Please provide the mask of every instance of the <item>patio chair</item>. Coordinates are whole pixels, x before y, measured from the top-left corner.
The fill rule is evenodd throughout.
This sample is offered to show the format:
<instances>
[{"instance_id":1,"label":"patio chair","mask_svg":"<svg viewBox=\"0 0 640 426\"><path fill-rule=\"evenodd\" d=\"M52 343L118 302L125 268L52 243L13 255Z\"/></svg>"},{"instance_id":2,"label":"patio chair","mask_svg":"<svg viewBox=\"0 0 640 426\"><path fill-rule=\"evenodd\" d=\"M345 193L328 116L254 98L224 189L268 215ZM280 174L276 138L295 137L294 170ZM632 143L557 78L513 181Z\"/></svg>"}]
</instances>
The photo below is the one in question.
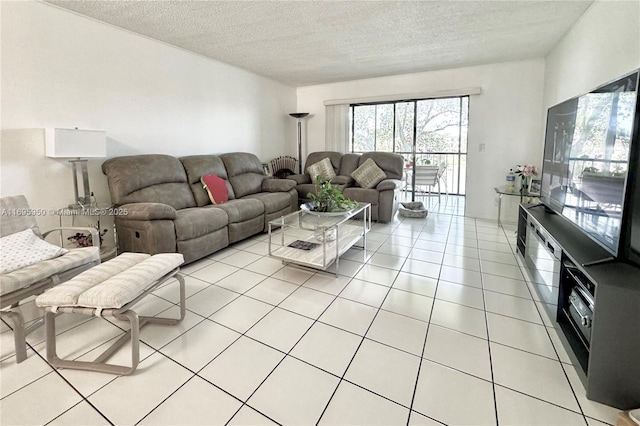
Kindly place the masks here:
<instances>
[{"instance_id":1,"label":"patio chair","mask_svg":"<svg viewBox=\"0 0 640 426\"><path fill-rule=\"evenodd\" d=\"M3 261L3 271L7 265L6 259L17 256L12 250L12 244L7 242L9 237L30 229L33 233L25 233L37 237L32 239L36 244L32 246L49 246L48 243L39 243L54 231L61 232L67 230L78 232L89 232L92 236L93 247L89 247L65 250L62 255L44 260L36 261L40 251L36 249L28 249L29 256L33 256L35 262L15 270L0 274L0 318L10 320L14 335L16 361L20 363L26 359L26 336L43 323L41 317L25 329L24 319L18 305L26 299L41 294L45 290L67 280L100 263L99 238L97 229L89 227L58 227L44 233L40 232L33 213L23 195L0 198L0 210L2 214L0 222L0 249Z\"/></svg>"},{"instance_id":2,"label":"patio chair","mask_svg":"<svg viewBox=\"0 0 640 426\"><path fill-rule=\"evenodd\" d=\"M441 182L444 184L445 194L448 195L448 190L447 177L446 173L448 164L444 163L439 164L438 175L439 182Z\"/></svg>"},{"instance_id":3,"label":"patio chair","mask_svg":"<svg viewBox=\"0 0 640 426\"><path fill-rule=\"evenodd\" d=\"M440 197L440 179L441 175L439 171L440 166L436 165L417 165L414 170L415 176L415 186L425 186L429 196L431 196L432 187L437 185L438 189L438 200Z\"/></svg>"}]
</instances>

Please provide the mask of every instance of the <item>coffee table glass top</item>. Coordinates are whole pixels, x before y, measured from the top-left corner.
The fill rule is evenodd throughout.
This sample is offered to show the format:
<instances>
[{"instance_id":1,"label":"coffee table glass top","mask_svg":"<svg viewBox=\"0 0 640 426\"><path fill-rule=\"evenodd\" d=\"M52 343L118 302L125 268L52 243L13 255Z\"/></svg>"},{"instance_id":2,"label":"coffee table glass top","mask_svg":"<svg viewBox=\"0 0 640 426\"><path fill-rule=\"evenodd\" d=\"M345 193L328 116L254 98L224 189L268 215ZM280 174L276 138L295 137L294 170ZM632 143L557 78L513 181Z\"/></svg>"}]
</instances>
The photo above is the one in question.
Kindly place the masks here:
<instances>
[{"instance_id":1,"label":"coffee table glass top","mask_svg":"<svg viewBox=\"0 0 640 426\"><path fill-rule=\"evenodd\" d=\"M371 205L367 203L360 205L354 209L341 215L325 215L304 210L294 212L269 222L269 252L270 256L281 259L287 263L292 263L317 269L325 270L335 262L337 271L339 267L339 259L341 255L361 240L363 249L366 245L366 235L371 228Z\"/></svg>"}]
</instances>

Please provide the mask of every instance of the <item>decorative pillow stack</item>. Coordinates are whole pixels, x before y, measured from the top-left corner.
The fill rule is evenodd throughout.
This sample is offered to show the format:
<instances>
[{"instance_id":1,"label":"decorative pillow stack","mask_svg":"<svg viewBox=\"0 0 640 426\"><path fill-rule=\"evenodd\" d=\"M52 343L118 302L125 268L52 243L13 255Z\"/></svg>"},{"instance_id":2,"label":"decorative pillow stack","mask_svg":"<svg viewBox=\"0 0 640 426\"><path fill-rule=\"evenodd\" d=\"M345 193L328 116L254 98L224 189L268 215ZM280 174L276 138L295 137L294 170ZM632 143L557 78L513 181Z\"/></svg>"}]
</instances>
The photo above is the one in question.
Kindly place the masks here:
<instances>
[{"instance_id":1,"label":"decorative pillow stack","mask_svg":"<svg viewBox=\"0 0 640 426\"><path fill-rule=\"evenodd\" d=\"M60 256L68 252L68 250L51 244L47 242L35 235L32 229L28 229L0 238L0 273L4 274L47 260Z\"/></svg>"},{"instance_id":2,"label":"decorative pillow stack","mask_svg":"<svg viewBox=\"0 0 640 426\"><path fill-rule=\"evenodd\" d=\"M376 163L369 157L363 164L354 171L353 171L351 175L358 184L363 188L368 188L366 189L374 188L381 181L387 177L384 171L378 167Z\"/></svg>"},{"instance_id":3,"label":"decorative pillow stack","mask_svg":"<svg viewBox=\"0 0 640 426\"><path fill-rule=\"evenodd\" d=\"M307 171L309 174L313 183L317 182L319 176L323 182L329 181L335 177L336 175L329 157L322 160L307 167Z\"/></svg>"},{"instance_id":4,"label":"decorative pillow stack","mask_svg":"<svg viewBox=\"0 0 640 426\"><path fill-rule=\"evenodd\" d=\"M200 178L204 188L207 192L210 200L213 204L220 204L224 203L228 201L228 189L226 185L225 180L214 174L210 174L208 175L204 175Z\"/></svg>"}]
</instances>

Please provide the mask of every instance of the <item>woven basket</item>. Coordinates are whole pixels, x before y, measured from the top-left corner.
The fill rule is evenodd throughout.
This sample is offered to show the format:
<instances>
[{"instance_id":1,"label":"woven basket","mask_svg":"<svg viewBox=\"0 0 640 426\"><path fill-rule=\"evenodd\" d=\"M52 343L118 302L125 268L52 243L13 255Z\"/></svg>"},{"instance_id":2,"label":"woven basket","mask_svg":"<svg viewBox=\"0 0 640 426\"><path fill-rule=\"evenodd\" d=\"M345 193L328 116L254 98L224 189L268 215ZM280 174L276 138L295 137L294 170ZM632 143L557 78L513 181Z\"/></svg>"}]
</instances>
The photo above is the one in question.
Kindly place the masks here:
<instances>
[{"instance_id":1,"label":"woven basket","mask_svg":"<svg viewBox=\"0 0 640 426\"><path fill-rule=\"evenodd\" d=\"M404 203L400 203L399 214L404 217L415 218L422 218L426 217L428 212L422 202L406 202Z\"/></svg>"}]
</instances>

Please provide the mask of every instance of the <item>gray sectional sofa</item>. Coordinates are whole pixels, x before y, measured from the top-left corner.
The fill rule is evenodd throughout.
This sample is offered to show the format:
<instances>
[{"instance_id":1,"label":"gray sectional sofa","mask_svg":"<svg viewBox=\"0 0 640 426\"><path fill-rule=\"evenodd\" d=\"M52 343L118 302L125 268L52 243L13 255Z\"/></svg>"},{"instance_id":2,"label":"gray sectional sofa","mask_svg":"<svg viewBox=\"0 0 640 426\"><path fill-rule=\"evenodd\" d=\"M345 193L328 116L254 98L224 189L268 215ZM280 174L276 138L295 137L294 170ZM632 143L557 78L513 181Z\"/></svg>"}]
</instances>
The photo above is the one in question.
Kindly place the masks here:
<instances>
[{"instance_id":1,"label":"gray sectional sofa","mask_svg":"<svg viewBox=\"0 0 640 426\"><path fill-rule=\"evenodd\" d=\"M328 157L334 169L336 176L331 180L332 184L342 186L344 194L347 198L358 202L371 203L372 219L381 222L390 222L399 208L399 194L401 189L404 166L402 156L393 153L379 152L371 152L362 154L350 153L343 154L339 152L328 151L310 153L306 160L303 174L291 175L286 178L296 182L296 190L298 194L298 200L300 204L310 201L308 197L308 193L316 193L317 185L312 181L308 172L308 167ZM372 189L359 187L351 175L359 167L370 157L385 174L387 176Z\"/></svg>"},{"instance_id":2,"label":"gray sectional sofa","mask_svg":"<svg viewBox=\"0 0 640 426\"><path fill-rule=\"evenodd\" d=\"M284 179L273 179L266 176L260 161L253 153L228 153L219 155L201 155L178 158L166 155L139 155L112 158L103 163L102 170L107 177L112 203L126 213L115 218L119 247L121 251L150 253L178 252L184 255L185 263L197 260L240 240L267 230L269 221L296 210L298 205L298 194L294 188L295 182ZM202 175L215 174L224 179L229 193L229 201L222 204L212 204L200 181Z\"/></svg>"}]
</instances>

